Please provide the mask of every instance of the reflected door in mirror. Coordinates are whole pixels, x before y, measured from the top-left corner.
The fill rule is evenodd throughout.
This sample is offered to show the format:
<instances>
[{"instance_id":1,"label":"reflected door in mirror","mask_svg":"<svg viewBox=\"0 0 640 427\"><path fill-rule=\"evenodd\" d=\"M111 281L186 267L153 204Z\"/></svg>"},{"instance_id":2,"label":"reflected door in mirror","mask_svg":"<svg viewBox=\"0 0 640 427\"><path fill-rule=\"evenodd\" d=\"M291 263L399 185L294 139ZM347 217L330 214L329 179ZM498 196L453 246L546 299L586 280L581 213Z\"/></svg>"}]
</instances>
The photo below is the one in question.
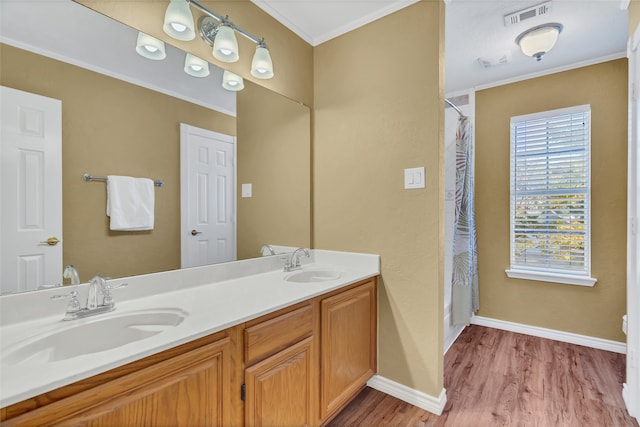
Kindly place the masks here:
<instances>
[{"instance_id":1,"label":"reflected door in mirror","mask_svg":"<svg viewBox=\"0 0 640 427\"><path fill-rule=\"evenodd\" d=\"M61 283L62 269L62 225L61 138L62 134L61 101L5 87L0 87L2 131L1 142L1 225L0 233L1 247L1 272L0 293L5 293L32 290Z\"/></svg>"},{"instance_id":2,"label":"reflected door in mirror","mask_svg":"<svg viewBox=\"0 0 640 427\"><path fill-rule=\"evenodd\" d=\"M236 260L236 216L235 197L236 184L235 139L230 136L181 123L181 221L182 267L192 267Z\"/></svg>"}]
</instances>

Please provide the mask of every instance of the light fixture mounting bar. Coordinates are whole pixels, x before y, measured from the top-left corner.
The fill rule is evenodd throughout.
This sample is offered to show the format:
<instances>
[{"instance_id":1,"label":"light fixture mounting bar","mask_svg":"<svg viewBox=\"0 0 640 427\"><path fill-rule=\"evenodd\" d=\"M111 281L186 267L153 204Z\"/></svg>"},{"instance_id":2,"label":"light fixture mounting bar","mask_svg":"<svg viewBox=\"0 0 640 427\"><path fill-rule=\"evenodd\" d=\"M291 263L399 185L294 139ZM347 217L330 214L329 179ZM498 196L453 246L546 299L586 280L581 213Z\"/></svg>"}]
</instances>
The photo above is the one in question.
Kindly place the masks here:
<instances>
[{"instance_id":1,"label":"light fixture mounting bar","mask_svg":"<svg viewBox=\"0 0 640 427\"><path fill-rule=\"evenodd\" d=\"M189 3L209 16L215 19L220 22L224 22L223 21L236 31L257 45L264 47L267 45L264 43L264 39L258 38L248 32L227 19L226 17L223 17L212 11L208 8L195 0L185 0Z\"/></svg>"}]
</instances>

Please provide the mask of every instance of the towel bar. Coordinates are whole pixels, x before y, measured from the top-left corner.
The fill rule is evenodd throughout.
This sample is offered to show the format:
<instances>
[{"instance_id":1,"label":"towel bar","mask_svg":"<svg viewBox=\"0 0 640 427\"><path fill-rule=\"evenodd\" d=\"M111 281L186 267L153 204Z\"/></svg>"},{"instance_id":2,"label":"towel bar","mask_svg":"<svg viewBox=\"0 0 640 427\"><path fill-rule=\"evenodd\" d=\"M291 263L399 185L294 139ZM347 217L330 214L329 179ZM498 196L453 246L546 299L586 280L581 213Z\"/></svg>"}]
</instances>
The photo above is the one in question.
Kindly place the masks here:
<instances>
[{"instance_id":1,"label":"towel bar","mask_svg":"<svg viewBox=\"0 0 640 427\"><path fill-rule=\"evenodd\" d=\"M107 177L103 176L94 176L90 174L86 173L82 176L85 181L102 181L106 182L107 181ZM154 180L154 185L157 187L162 187L164 184L162 180Z\"/></svg>"}]
</instances>

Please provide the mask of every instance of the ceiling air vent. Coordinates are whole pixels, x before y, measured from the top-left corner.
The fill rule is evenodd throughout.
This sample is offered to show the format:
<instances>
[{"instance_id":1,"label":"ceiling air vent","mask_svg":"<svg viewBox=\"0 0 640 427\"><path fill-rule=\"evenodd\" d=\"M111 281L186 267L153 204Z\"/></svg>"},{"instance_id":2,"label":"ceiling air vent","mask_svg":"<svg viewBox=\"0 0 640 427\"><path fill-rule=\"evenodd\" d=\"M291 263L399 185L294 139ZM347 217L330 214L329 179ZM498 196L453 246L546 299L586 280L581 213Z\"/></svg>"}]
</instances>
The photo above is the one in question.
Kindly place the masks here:
<instances>
[{"instance_id":1,"label":"ceiling air vent","mask_svg":"<svg viewBox=\"0 0 640 427\"><path fill-rule=\"evenodd\" d=\"M539 16L549 14L552 10L550 1L544 3L516 12L504 16L504 22L505 26L509 26L514 25L519 23Z\"/></svg>"},{"instance_id":2,"label":"ceiling air vent","mask_svg":"<svg viewBox=\"0 0 640 427\"><path fill-rule=\"evenodd\" d=\"M489 56L479 57L478 62L485 68L489 68L509 63L511 60L511 54L508 50L504 52L500 53Z\"/></svg>"}]
</instances>

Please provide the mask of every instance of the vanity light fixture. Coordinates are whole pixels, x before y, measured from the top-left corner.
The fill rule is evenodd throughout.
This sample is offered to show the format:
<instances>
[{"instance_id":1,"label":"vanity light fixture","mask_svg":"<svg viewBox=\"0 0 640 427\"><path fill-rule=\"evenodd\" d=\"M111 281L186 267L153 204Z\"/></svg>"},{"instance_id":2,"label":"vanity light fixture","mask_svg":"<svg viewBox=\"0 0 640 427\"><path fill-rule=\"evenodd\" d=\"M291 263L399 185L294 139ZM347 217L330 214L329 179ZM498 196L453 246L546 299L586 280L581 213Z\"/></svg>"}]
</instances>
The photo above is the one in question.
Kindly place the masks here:
<instances>
[{"instance_id":1,"label":"vanity light fixture","mask_svg":"<svg viewBox=\"0 0 640 427\"><path fill-rule=\"evenodd\" d=\"M185 58L185 62L184 71L188 74L194 77L205 77L209 75L209 64L204 60L189 53L187 53Z\"/></svg>"},{"instance_id":2,"label":"vanity light fixture","mask_svg":"<svg viewBox=\"0 0 640 427\"><path fill-rule=\"evenodd\" d=\"M136 52L140 55L148 59L157 60L161 60L166 57L165 46L164 42L158 39L141 32L139 32L137 39L136 48Z\"/></svg>"},{"instance_id":3,"label":"vanity light fixture","mask_svg":"<svg viewBox=\"0 0 640 427\"><path fill-rule=\"evenodd\" d=\"M194 37L183 38L184 34L189 33L190 29L195 27L189 5L193 6L205 14L198 19L198 31L201 38L208 44L213 47L213 54L215 58L223 62L236 62L239 58L238 44L235 33L239 33L257 45L252 62L251 75L261 79L269 79L274 76L273 65L268 47L263 38L258 38L231 22L228 17L217 14L195 0L171 0L166 12L164 29L167 34L179 40L190 40ZM179 19L172 16L177 16L177 10L182 11ZM188 10L188 14L182 10L186 7ZM184 28L183 32L177 31Z\"/></svg>"},{"instance_id":4,"label":"vanity light fixture","mask_svg":"<svg viewBox=\"0 0 640 427\"><path fill-rule=\"evenodd\" d=\"M268 79L273 77L273 66L269 51L263 39L261 39L258 44L256 48L252 62L251 71L251 75L257 78L264 79Z\"/></svg>"},{"instance_id":5,"label":"vanity light fixture","mask_svg":"<svg viewBox=\"0 0 640 427\"><path fill-rule=\"evenodd\" d=\"M536 26L525 31L518 36L515 41L520 47L522 51L525 55L533 57L538 61L540 61L543 55L549 52L556 44L559 34L564 27L558 23L548 23Z\"/></svg>"},{"instance_id":6,"label":"vanity light fixture","mask_svg":"<svg viewBox=\"0 0 640 427\"><path fill-rule=\"evenodd\" d=\"M222 85L224 89L231 91L241 91L244 87L243 78L227 70L225 70L223 74L223 81Z\"/></svg>"},{"instance_id":7,"label":"vanity light fixture","mask_svg":"<svg viewBox=\"0 0 640 427\"><path fill-rule=\"evenodd\" d=\"M212 52L214 57L220 61L232 63L239 60L239 51L236 32L244 36L257 46L252 60L250 73L254 77L260 79L271 79L274 75L273 64L268 47L263 38L257 38L232 22L227 18L217 14L195 0L169 0L169 4L166 10L163 28L165 33L175 39L183 41L189 41L195 39L195 29L194 20L190 4L205 14L199 18L197 27L200 37L213 48ZM139 54L150 59L162 59L166 57L164 42L140 32L136 49ZM209 63L191 54L186 54L184 70L187 74L197 77L206 77L209 73ZM244 86L242 77L226 70L223 75L223 89L234 91L243 90Z\"/></svg>"},{"instance_id":8,"label":"vanity light fixture","mask_svg":"<svg viewBox=\"0 0 640 427\"><path fill-rule=\"evenodd\" d=\"M219 26L218 26L213 45L213 56L221 61L230 63L238 61L239 57L238 48L238 43L233 29L230 25L229 21L225 18Z\"/></svg>"},{"instance_id":9,"label":"vanity light fixture","mask_svg":"<svg viewBox=\"0 0 640 427\"><path fill-rule=\"evenodd\" d=\"M165 14L163 29L166 34L178 40L185 41L189 41L195 39L195 31L193 15L189 6L186 0L170 0L169 6L167 8Z\"/></svg>"}]
</instances>

